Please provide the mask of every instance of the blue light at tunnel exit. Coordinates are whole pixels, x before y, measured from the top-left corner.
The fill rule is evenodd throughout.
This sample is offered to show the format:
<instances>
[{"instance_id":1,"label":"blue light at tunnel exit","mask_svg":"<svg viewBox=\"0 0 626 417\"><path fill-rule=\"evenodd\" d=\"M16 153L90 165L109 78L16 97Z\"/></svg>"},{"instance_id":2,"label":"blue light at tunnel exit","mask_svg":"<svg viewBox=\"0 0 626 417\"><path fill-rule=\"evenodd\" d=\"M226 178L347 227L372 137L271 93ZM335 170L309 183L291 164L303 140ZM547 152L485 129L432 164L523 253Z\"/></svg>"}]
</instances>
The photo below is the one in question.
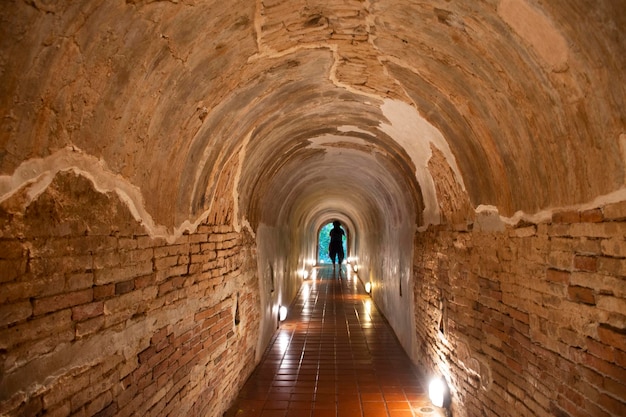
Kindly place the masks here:
<instances>
[{"instance_id":1,"label":"blue light at tunnel exit","mask_svg":"<svg viewBox=\"0 0 626 417\"><path fill-rule=\"evenodd\" d=\"M330 222L323 226L320 230L318 238L318 257L317 262L320 264L331 264L332 262L329 256L328 249L329 244L330 240L329 233L333 227L332 222ZM343 246L345 257L347 259L347 240L344 236L343 242ZM342 224L342 228L346 233L347 237L347 231Z\"/></svg>"}]
</instances>

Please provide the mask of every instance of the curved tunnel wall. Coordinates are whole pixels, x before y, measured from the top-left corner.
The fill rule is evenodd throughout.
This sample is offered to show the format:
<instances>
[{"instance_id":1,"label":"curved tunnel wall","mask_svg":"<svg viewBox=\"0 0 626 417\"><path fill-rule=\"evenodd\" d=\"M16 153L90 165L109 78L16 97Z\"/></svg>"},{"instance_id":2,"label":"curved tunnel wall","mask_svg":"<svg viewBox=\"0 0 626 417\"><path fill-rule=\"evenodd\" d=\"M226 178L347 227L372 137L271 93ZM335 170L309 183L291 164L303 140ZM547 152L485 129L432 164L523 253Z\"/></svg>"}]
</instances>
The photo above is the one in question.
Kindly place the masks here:
<instances>
[{"instance_id":1,"label":"curved tunnel wall","mask_svg":"<svg viewBox=\"0 0 626 417\"><path fill-rule=\"evenodd\" d=\"M0 160L0 294L1 413L16 415L44 413L220 415L252 369L277 325L277 305L290 302L302 281L298 272L312 255L318 225L339 216L350 225L362 280L373 280L373 296L411 357L430 371L444 374L452 388L454 415L621 415L624 407L624 187L626 148L624 72L626 12L622 1L574 1L496 0L458 3L443 1L233 1L227 7L215 1L8 1L0 11L0 105L2 116Z\"/></svg>"}]
</instances>

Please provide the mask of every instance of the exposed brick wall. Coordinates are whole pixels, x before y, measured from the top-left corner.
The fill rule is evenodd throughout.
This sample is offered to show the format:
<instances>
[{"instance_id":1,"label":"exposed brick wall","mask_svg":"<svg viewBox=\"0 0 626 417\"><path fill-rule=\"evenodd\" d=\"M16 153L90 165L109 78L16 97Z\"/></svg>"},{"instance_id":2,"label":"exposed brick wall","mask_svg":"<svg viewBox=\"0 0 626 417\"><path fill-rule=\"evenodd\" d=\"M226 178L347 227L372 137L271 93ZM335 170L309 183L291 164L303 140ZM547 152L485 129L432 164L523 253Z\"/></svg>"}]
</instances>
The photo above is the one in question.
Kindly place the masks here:
<instances>
[{"instance_id":1,"label":"exposed brick wall","mask_svg":"<svg viewBox=\"0 0 626 417\"><path fill-rule=\"evenodd\" d=\"M235 233L230 226L207 224L171 243L148 236L115 195L97 193L89 181L72 173L60 173L46 190L25 208L26 190L22 190L0 205L0 415L15 416L49 415L54 416L220 416L254 367L256 343L258 338L259 300L254 243L246 233Z\"/></svg>"},{"instance_id":2,"label":"exposed brick wall","mask_svg":"<svg viewBox=\"0 0 626 417\"><path fill-rule=\"evenodd\" d=\"M414 266L416 329L424 364L434 371L450 375L454 416L624 416L626 410L626 202L592 210L555 213L550 221L538 224L519 224L500 233L433 229L417 235Z\"/></svg>"}]
</instances>

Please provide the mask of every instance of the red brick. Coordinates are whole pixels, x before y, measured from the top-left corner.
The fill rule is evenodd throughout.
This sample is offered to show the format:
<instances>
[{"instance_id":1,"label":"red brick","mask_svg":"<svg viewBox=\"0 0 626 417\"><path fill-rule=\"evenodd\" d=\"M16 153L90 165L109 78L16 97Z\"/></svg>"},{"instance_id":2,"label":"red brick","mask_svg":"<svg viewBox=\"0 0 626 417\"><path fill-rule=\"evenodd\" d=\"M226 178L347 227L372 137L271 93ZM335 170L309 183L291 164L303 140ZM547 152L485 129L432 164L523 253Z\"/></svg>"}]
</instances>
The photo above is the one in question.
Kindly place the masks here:
<instances>
[{"instance_id":1,"label":"red brick","mask_svg":"<svg viewBox=\"0 0 626 417\"><path fill-rule=\"evenodd\" d=\"M565 224L574 223L580 223L580 213L577 211L565 211L553 213L552 218L552 223L567 223Z\"/></svg>"},{"instance_id":2,"label":"red brick","mask_svg":"<svg viewBox=\"0 0 626 417\"><path fill-rule=\"evenodd\" d=\"M626 381L616 381L610 378L604 378L602 386L608 393L612 394L618 398L626 399Z\"/></svg>"},{"instance_id":3,"label":"red brick","mask_svg":"<svg viewBox=\"0 0 626 417\"><path fill-rule=\"evenodd\" d=\"M141 364L149 362L147 361L156 354L156 350L154 346L150 346L138 354L139 363Z\"/></svg>"},{"instance_id":4,"label":"red brick","mask_svg":"<svg viewBox=\"0 0 626 417\"><path fill-rule=\"evenodd\" d=\"M568 288L568 298L573 301L582 303L590 305L595 305L596 302L594 292L592 289L584 287L578 286L574 286L570 285Z\"/></svg>"},{"instance_id":5,"label":"red brick","mask_svg":"<svg viewBox=\"0 0 626 417\"><path fill-rule=\"evenodd\" d=\"M171 363L168 359L164 359L164 360L158 363L154 366L152 370L153 374L153 377L158 379L161 374L167 373L168 370L171 364Z\"/></svg>"},{"instance_id":6,"label":"red brick","mask_svg":"<svg viewBox=\"0 0 626 417\"><path fill-rule=\"evenodd\" d=\"M585 415L596 417L614 417L614 415L608 412L601 408L596 404L588 401L584 405L584 406L586 413Z\"/></svg>"},{"instance_id":7,"label":"red brick","mask_svg":"<svg viewBox=\"0 0 626 417\"><path fill-rule=\"evenodd\" d=\"M115 285L113 284L106 284L108 285L97 286L93 288L93 291L94 299L97 300L105 299L111 297L115 295Z\"/></svg>"},{"instance_id":8,"label":"red brick","mask_svg":"<svg viewBox=\"0 0 626 417\"><path fill-rule=\"evenodd\" d=\"M564 271L550 268L546 272L546 279L551 282L565 283L569 283L571 273L568 271Z\"/></svg>"},{"instance_id":9,"label":"red brick","mask_svg":"<svg viewBox=\"0 0 626 417\"><path fill-rule=\"evenodd\" d=\"M599 405L607 410L611 413L616 416L626 416L626 403L622 401L616 399L611 396L605 394L601 394L599 401Z\"/></svg>"},{"instance_id":10,"label":"red brick","mask_svg":"<svg viewBox=\"0 0 626 417\"><path fill-rule=\"evenodd\" d=\"M26 319L32 315L33 310L30 301L24 301L19 303L0 305L0 326L4 326L12 324Z\"/></svg>"},{"instance_id":11,"label":"red brick","mask_svg":"<svg viewBox=\"0 0 626 417\"><path fill-rule=\"evenodd\" d=\"M89 289L57 295L40 299L36 299L33 304L33 314L37 315L60 310L70 307L91 302L93 299L93 291L90 287Z\"/></svg>"},{"instance_id":12,"label":"red brick","mask_svg":"<svg viewBox=\"0 0 626 417\"><path fill-rule=\"evenodd\" d=\"M105 323L105 319L104 316L99 316L76 324L76 337L78 338L93 334L102 329Z\"/></svg>"},{"instance_id":13,"label":"red brick","mask_svg":"<svg viewBox=\"0 0 626 417\"><path fill-rule=\"evenodd\" d=\"M117 403L113 402L114 403L111 403L95 414L92 416L97 417L112 417L116 415L118 410L117 409Z\"/></svg>"},{"instance_id":14,"label":"red brick","mask_svg":"<svg viewBox=\"0 0 626 417\"><path fill-rule=\"evenodd\" d=\"M615 358L616 364L624 368L626 368L626 351L616 350L615 351Z\"/></svg>"},{"instance_id":15,"label":"red brick","mask_svg":"<svg viewBox=\"0 0 626 417\"><path fill-rule=\"evenodd\" d=\"M167 337L167 327L166 329L165 327L154 333L151 339L151 343L155 345L159 343Z\"/></svg>"},{"instance_id":16,"label":"red brick","mask_svg":"<svg viewBox=\"0 0 626 417\"><path fill-rule=\"evenodd\" d=\"M582 212L581 212L580 216L582 222L596 223L604 221L604 217L601 209L597 208L596 209L586 210Z\"/></svg>"},{"instance_id":17,"label":"red brick","mask_svg":"<svg viewBox=\"0 0 626 417\"><path fill-rule=\"evenodd\" d=\"M589 354L584 355L584 363L601 374L612 378L621 381L626 380L626 369L596 357Z\"/></svg>"},{"instance_id":18,"label":"red brick","mask_svg":"<svg viewBox=\"0 0 626 417\"><path fill-rule=\"evenodd\" d=\"M156 280L156 276L154 274L151 274L136 278L135 279L135 283L134 285L136 289L142 289L154 284Z\"/></svg>"},{"instance_id":19,"label":"red brick","mask_svg":"<svg viewBox=\"0 0 626 417\"><path fill-rule=\"evenodd\" d=\"M22 343L47 338L52 336L72 329L73 334L71 318L71 311L68 309L35 318L8 328L0 329L0 348L8 349Z\"/></svg>"},{"instance_id":20,"label":"red brick","mask_svg":"<svg viewBox=\"0 0 626 417\"><path fill-rule=\"evenodd\" d=\"M217 309L215 308L210 308L200 312L196 313L194 317L195 322L196 321L200 321L213 316L217 314Z\"/></svg>"},{"instance_id":21,"label":"red brick","mask_svg":"<svg viewBox=\"0 0 626 417\"><path fill-rule=\"evenodd\" d=\"M587 351L594 356L609 362L613 362L615 360L615 356L614 349L610 346L604 343L601 343L591 338L587 338L586 343Z\"/></svg>"},{"instance_id":22,"label":"red brick","mask_svg":"<svg viewBox=\"0 0 626 417\"><path fill-rule=\"evenodd\" d=\"M104 303L101 301L91 303L82 305L72 308L72 319L75 321L82 321L103 314L104 310Z\"/></svg>"},{"instance_id":23,"label":"red brick","mask_svg":"<svg viewBox=\"0 0 626 417\"><path fill-rule=\"evenodd\" d=\"M134 288L134 280L127 280L129 281L120 282L115 284L115 291L116 295L119 295L127 293L133 290Z\"/></svg>"},{"instance_id":24,"label":"red brick","mask_svg":"<svg viewBox=\"0 0 626 417\"><path fill-rule=\"evenodd\" d=\"M160 270L165 270L173 266L178 265L178 256L176 255L172 255L174 256L170 256L161 258L157 258L155 261L155 268L157 271Z\"/></svg>"},{"instance_id":25,"label":"red brick","mask_svg":"<svg viewBox=\"0 0 626 417\"><path fill-rule=\"evenodd\" d=\"M174 288L172 280L169 280L163 283L164 284L159 285L158 294L159 297L172 291Z\"/></svg>"},{"instance_id":26,"label":"red brick","mask_svg":"<svg viewBox=\"0 0 626 417\"><path fill-rule=\"evenodd\" d=\"M623 351L626 351L626 329L621 329L617 328L604 324L600 324L597 330L600 340L605 343Z\"/></svg>"},{"instance_id":27,"label":"red brick","mask_svg":"<svg viewBox=\"0 0 626 417\"><path fill-rule=\"evenodd\" d=\"M141 263L133 265L128 265L117 268L113 268L99 269L95 270L94 282L97 284L107 284L125 281L149 274L153 272L153 266L152 261L145 261Z\"/></svg>"},{"instance_id":28,"label":"red brick","mask_svg":"<svg viewBox=\"0 0 626 417\"><path fill-rule=\"evenodd\" d=\"M172 345L177 347L182 345L186 342L190 340L192 336L192 330L189 330L184 333L172 341Z\"/></svg>"},{"instance_id":29,"label":"red brick","mask_svg":"<svg viewBox=\"0 0 626 417\"><path fill-rule=\"evenodd\" d=\"M591 272L595 272L597 269L597 258L588 256L583 256L579 255L574 257L574 267L579 270Z\"/></svg>"}]
</instances>

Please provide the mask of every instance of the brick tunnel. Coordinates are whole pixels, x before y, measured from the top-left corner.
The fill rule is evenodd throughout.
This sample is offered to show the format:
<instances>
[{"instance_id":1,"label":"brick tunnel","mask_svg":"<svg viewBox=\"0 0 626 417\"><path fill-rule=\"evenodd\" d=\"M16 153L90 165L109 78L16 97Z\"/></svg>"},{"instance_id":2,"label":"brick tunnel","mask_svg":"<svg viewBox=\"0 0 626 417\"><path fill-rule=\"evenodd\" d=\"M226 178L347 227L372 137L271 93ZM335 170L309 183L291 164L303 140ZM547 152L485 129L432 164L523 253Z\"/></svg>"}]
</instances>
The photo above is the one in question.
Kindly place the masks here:
<instances>
[{"instance_id":1,"label":"brick tunnel","mask_svg":"<svg viewBox=\"0 0 626 417\"><path fill-rule=\"evenodd\" d=\"M223 416L259 362L278 328L278 306L292 303L316 260L319 230L336 219L347 229L349 260L413 364L445 379L450 389L453 416L625 416L626 410L626 2L622 0L488 0L453 2L441 0L234 0L227 2L204 0L4 0L0 14L0 416Z\"/></svg>"}]
</instances>

